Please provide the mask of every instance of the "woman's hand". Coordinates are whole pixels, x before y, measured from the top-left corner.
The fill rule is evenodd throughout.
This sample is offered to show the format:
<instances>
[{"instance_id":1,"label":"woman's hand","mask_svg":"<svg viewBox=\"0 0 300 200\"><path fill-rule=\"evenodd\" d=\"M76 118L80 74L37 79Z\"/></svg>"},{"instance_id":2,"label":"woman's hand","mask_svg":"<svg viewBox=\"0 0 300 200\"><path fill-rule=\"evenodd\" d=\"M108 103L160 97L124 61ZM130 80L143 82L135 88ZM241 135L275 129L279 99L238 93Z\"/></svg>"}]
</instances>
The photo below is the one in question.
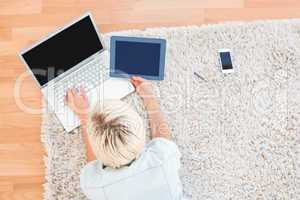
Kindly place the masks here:
<instances>
[{"instance_id":1,"label":"woman's hand","mask_svg":"<svg viewBox=\"0 0 300 200\"><path fill-rule=\"evenodd\" d=\"M164 117L161 111L160 112L160 108L159 104L154 95L153 90L151 83L140 77L131 77L131 82L134 86L136 88L136 92L140 95L144 102L144 104L148 113L150 128L151 126L151 136L152 138L159 137L163 137L167 139L171 139L172 138L171 133Z\"/></svg>"},{"instance_id":2,"label":"woman's hand","mask_svg":"<svg viewBox=\"0 0 300 200\"><path fill-rule=\"evenodd\" d=\"M151 83L144 79L140 77L135 77L135 76L131 78L131 82L134 86L136 89L136 91L138 94L143 100L145 106L148 112L155 112L159 111L159 105L155 97Z\"/></svg>"},{"instance_id":3,"label":"woman's hand","mask_svg":"<svg viewBox=\"0 0 300 200\"><path fill-rule=\"evenodd\" d=\"M140 97L145 100L147 98L154 97L153 90L152 86L150 82L140 77L133 76L130 81L131 81Z\"/></svg>"},{"instance_id":4,"label":"woman's hand","mask_svg":"<svg viewBox=\"0 0 300 200\"><path fill-rule=\"evenodd\" d=\"M68 90L64 100L65 100L65 104L68 105L71 110L78 116L81 121L85 121L87 118L89 104L88 103L88 99L85 91L83 87L79 87L81 88L78 90L74 88Z\"/></svg>"},{"instance_id":5,"label":"woman's hand","mask_svg":"<svg viewBox=\"0 0 300 200\"><path fill-rule=\"evenodd\" d=\"M86 154L88 162L89 161L95 160L96 158L89 141L88 136L86 129L87 118L88 112L88 106L89 108L88 99L86 93L83 87L79 87L81 88L78 90L74 88L68 90L66 95L65 98L65 104L69 106L72 111L78 116L82 124L82 129L83 140L85 144L87 149Z\"/></svg>"}]
</instances>

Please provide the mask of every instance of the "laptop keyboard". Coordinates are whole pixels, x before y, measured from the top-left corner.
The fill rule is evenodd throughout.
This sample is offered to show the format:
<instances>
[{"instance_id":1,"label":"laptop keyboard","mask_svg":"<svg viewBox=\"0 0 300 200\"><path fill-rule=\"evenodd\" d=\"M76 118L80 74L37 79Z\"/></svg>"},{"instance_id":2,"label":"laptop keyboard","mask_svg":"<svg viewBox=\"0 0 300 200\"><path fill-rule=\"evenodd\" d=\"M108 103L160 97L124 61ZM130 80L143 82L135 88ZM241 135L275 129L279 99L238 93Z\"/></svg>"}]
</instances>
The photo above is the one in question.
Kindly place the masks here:
<instances>
[{"instance_id":1,"label":"laptop keyboard","mask_svg":"<svg viewBox=\"0 0 300 200\"><path fill-rule=\"evenodd\" d=\"M66 94L66 91L70 88L75 88L79 89L82 85L87 93L91 90L98 86L109 78L108 69L108 64L103 61L99 55L99 58L96 58L91 61L87 64L81 67L77 70L73 72L63 79L55 83L54 91L56 102L57 102L59 107L64 106L64 98Z\"/></svg>"}]
</instances>

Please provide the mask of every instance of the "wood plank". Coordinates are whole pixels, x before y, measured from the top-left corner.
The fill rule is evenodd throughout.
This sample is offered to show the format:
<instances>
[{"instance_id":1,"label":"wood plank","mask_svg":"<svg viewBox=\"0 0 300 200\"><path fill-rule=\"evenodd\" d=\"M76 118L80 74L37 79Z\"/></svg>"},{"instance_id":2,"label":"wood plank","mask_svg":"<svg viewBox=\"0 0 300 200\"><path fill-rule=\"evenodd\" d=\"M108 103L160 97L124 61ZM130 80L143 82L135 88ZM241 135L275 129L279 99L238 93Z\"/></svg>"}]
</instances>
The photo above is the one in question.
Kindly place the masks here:
<instances>
[{"instance_id":1,"label":"wood plank","mask_svg":"<svg viewBox=\"0 0 300 200\"><path fill-rule=\"evenodd\" d=\"M10 28L1 27L1 24L0 27L0 41L9 40L11 39L11 34L12 32Z\"/></svg>"},{"instance_id":2,"label":"wood plank","mask_svg":"<svg viewBox=\"0 0 300 200\"><path fill-rule=\"evenodd\" d=\"M178 11L177 9L154 9L152 10L135 10L134 12L131 10L113 11L111 18L113 23L117 24L130 23L135 23L133 24L142 23L140 24L147 23L156 23L158 22L167 24L168 23L199 23L203 22L203 13L204 15L203 9L181 9L180 11L180 15L177 15Z\"/></svg>"},{"instance_id":3,"label":"wood plank","mask_svg":"<svg viewBox=\"0 0 300 200\"><path fill-rule=\"evenodd\" d=\"M31 97L35 97L36 98L41 97L41 93L37 84L32 78L31 76L26 74L26 79L18 78L19 76L18 77L14 77L13 80L1 79L0 82L0 91L2 91L0 94L0 98L8 98L13 99L17 97L16 95L19 94L21 98ZM15 81L18 80L19 80L19 82Z\"/></svg>"},{"instance_id":4,"label":"wood plank","mask_svg":"<svg viewBox=\"0 0 300 200\"><path fill-rule=\"evenodd\" d=\"M188 9L211 8L240 8L244 7L244 0L225 0L221 1L217 0L201 0L203 1L195 0L189 0L185 1L179 0L163 0L165 1L157 0L147 1L125 0L120 0L115 3L111 3L114 1L103 1L99 4L97 0L82 1L84 0L77 1L75 5L73 1L66 1L59 3L56 1L50 0L52 1L46 0L48 1L44 1L43 8L43 13L55 13L68 9L72 8L72 10L84 11L89 10L99 12L110 10L124 10L129 9L143 11L150 10L173 9Z\"/></svg>"},{"instance_id":5,"label":"wood plank","mask_svg":"<svg viewBox=\"0 0 300 200\"><path fill-rule=\"evenodd\" d=\"M0 195L1 193L2 192L12 192L13 190L13 183L5 181L2 180L0 183ZM1 198L1 194L0 196Z\"/></svg>"},{"instance_id":6,"label":"wood plank","mask_svg":"<svg viewBox=\"0 0 300 200\"><path fill-rule=\"evenodd\" d=\"M0 17L0 23L2 27L16 28L23 27L49 26L62 27L67 23L68 23L75 20L76 19L86 11L84 11L68 10L68 12L58 13L50 13L52 14L46 13L37 14L19 15L4 15ZM110 23L110 17L111 16L106 13L96 12L92 14L94 15L93 16L98 19L96 23Z\"/></svg>"},{"instance_id":7,"label":"wood plank","mask_svg":"<svg viewBox=\"0 0 300 200\"><path fill-rule=\"evenodd\" d=\"M16 14L20 15L25 14L39 13L41 12L42 4L42 0L1 0L0 3L0 15L12 15Z\"/></svg>"},{"instance_id":8,"label":"wood plank","mask_svg":"<svg viewBox=\"0 0 300 200\"><path fill-rule=\"evenodd\" d=\"M4 192L0 192L0 199L3 200L13 200L13 196L12 198L13 192L2 191Z\"/></svg>"},{"instance_id":9,"label":"wood plank","mask_svg":"<svg viewBox=\"0 0 300 200\"><path fill-rule=\"evenodd\" d=\"M23 142L18 144L13 143L9 144L0 144L0 160L9 160L11 159L11 155L13 154L15 159L18 160L22 161L23 160L35 160L40 157L43 156L44 152L41 144L37 143L30 143L26 142L26 144L23 139ZM0 164L1 166L3 163Z\"/></svg>"},{"instance_id":10,"label":"wood plank","mask_svg":"<svg viewBox=\"0 0 300 200\"><path fill-rule=\"evenodd\" d=\"M17 59L18 52L20 52L24 47L28 46L34 41L30 40L25 40L21 38L10 41L11 40L5 41L0 41L0 55L3 56L10 56L15 55Z\"/></svg>"},{"instance_id":11,"label":"wood plank","mask_svg":"<svg viewBox=\"0 0 300 200\"><path fill-rule=\"evenodd\" d=\"M300 1L298 0L284 0L286 1L280 0L245 0L245 7L250 8L277 8L288 8L286 7L296 8L300 7Z\"/></svg>"},{"instance_id":12,"label":"wood plank","mask_svg":"<svg viewBox=\"0 0 300 200\"><path fill-rule=\"evenodd\" d=\"M3 200L30 199L42 199L43 189L44 177L42 176L35 176L27 177L19 176L17 177L0 177L0 199Z\"/></svg>"},{"instance_id":13,"label":"wood plank","mask_svg":"<svg viewBox=\"0 0 300 200\"><path fill-rule=\"evenodd\" d=\"M14 186L13 199L16 200L28 200L39 199L43 199L43 187L38 183L34 183L30 184L26 184L22 185L18 184Z\"/></svg>"},{"instance_id":14,"label":"wood plank","mask_svg":"<svg viewBox=\"0 0 300 200\"><path fill-rule=\"evenodd\" d=\"M5 160L6 162L0 164L0 176L5 176L9 175L14 176L25 176L23 175L32 176L43 175L44 173L44 163L40 159L30 160L19 160L15 159L13 160Z\"/></svg>"},{"instance_id":15,"label":"wood plank","mask_svg":"<svg viewBox=\"0 0 300 200\"><path fill-rule=\"evenodd\" d=\"M222 21L236 21L241 20L239 21L245 20L247 21L254 20L279 19L295 18L299 18L300 16L300 8L288 8L284 9L278 8L246 8L242 9L234 8L232 9L205 9L204 13L205 17L205 23L216 23Z\"/></svg>"},{"instance_id":16,"label":"wood plank","mask_svg":"<svg viewBox=\"0 0 300 200\"><path fill-rule=\"evenodd\" d=\"M149 10L173 9L192 9L211 8L240 8L244 7L244 0L221 0L223 1L217 0L188 0L184 1L180 0L166 0L162 1L160 0L144 1L126 0L122 0L123 4L131 5L131 6L135 11L140 10L144 11Z\"/></svg>"},{"instance_id":17,"label":"wood plank","mask_svg":"<svg viewBox=\"0 0 300 200\"><path fill-rule=\"evenodd\" d=\"M39 99L35 97L25 97L20 98L21 102L20 106L19 103L18 105L15 98L1 98L0 103L0 108L3 115L11 113L23 112L21 105L23 104L31 108L36 109L42 109L42 99Z\"/></svg>"},{"instance_id":18,"label":"wood plank","mask_svg":"<svg viewBox=\"0 0 300 200\"><path fill-rule=\"evenodd\" d=\"M24 142L25 141L27 143L35 143L39 144L41 141L40 135L41 133L41 129L39 124L37 124L32 127L16 131L12 131L12 128L7 128L1 127L0 130L1 137L0 138L0 144L19 144ZM1 181L1 176L0 178L0 183Z\"/></svg>"},{"instance_id":19,"label":"wood plank","mask_svg":"<svg viewBox=\"0 0 300 200\"><path fill-rule=\"evenodd\" d=\"M0 63L1 67L3 65L7 65L11 67L18 68L21 66L21 63L19 59L15 59L17 58L16 55L6 56L1 55L0 58ZM5 69L7 69L6 67Z\"/></svg>"},{"instance_id":20,"label":"wood plank","mask_svg":"<svg viewBox=\"0 0 300 200\"><path fill-rule=\"evenodd\" d=\"M141 23L126 23L118 24L120 23L110 24L101 24L98 26L100 31L103 33L109 32L126 30L131 29L139 29L143 30L144 29L154 27L166 27L166 26L170 27L181 26L193 25L197 24L199 25L203 24L202 18L201 20L195 19L195 20L187 22L159 22Z\"/></svg>"},{"instance_id":21,"label":"wood plank","mask_svg":"<svg viewBox=\"0 0 300 200\"><path fill-rule=\"evenodd\" d=\"M23 113L13 113L2 115L0 115L0 127L3 128L8 128L15 129L15 131L20 131L21 129L30 128L36 127L36 125L41 124L41 116L39 115L29 114L25 113L21 112Z\"/></svg>"},{"instance_id":22,"label":"wood plank","mask_svg":"<svg viewBox=\"0 0 300 200\"><path fill-rule=\"evenodd\" d=\"M39 183L44 183L45 179L44 174L43 175L35 176L0 176L0 183L6 183L10 184L11 183L18 184L22 184Z\"/></svg>"},{"instance_id":23,"label":"wood plank","mask_svg":"<svg viewBox=\"0 0 300 200\"><path fill-rule=\"evenodd\" d=\"M37 41L48 36L49 35L53 32L57 30L57 26L40 26L36 27L26 27L14 28L12 31L12 38L13 40L17 40L18 38L22 38L23 40L30 41L35 40Z\"/></svg>"},{"instance_id":24,"label":"wood plank","mask_svg":"<svg viewBox=\"0 0 300 200\"><path fill-rule=\"evenodd\" d=\"M101 14L106 14L107 17L111 16L110 15L110 10L113 8L119 7L120 3L121 2L118 2L114 3L114 1L108 0L103 0L100 2L97 0L66 0L62 1L58 0L44 0L43 3L42 13L63 13L67 10L68 10L74 13L80 13L91 12L94 14L98 13Z\"/></svg>"},{"instance_id":25,"label":"wood plank","mask_svg":"<svg viewBox=\"0 0 300 200\"><path fill-rule=\"evenodd\" d=\"M12 182L10 181L0 181L0 199L2 200L6 200L10 199L10 200L12 199L13 187L14 186Z\"/></svg>"}]
</instances>

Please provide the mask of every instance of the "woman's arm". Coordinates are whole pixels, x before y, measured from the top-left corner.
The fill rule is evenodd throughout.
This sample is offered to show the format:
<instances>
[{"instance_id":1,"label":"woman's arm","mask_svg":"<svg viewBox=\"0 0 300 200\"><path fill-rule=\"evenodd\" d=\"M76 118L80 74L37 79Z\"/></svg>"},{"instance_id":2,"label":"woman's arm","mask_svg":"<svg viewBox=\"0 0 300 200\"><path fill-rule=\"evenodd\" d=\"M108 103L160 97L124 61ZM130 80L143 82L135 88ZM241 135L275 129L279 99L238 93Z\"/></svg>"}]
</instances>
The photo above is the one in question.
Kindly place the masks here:
<instances>
[{"instance_id":1,"label":"woman's arm","mask_svg":"<svg viewBox=\"0 0 300 200\"><path fill-rule=\"evenodd\" d=\"M151 131L151 136L152 138L159 137L163 137L167 139L171 139L172 137L171 132L168 126L164 116L160 109L159 103L158 102L154 96L152 87L151 83L142 78L138 77L132 77L131 80L132 83L135 87L137 92L141 98L142 98L148 114Z\"/></svg>"},{"instance_id":2,"label":"woman's arm","mask_svg":"<svg viewBox=\"0 0 300 200\"><path fill-rule=\"evenodd\" d=\"M87 132L87 117L83 119L80 119L81 123L82 136L84 143L86 147L86 153L88 163L90 161L96 160L96 158L89 142L89 140Z\"/></svg>"},{"instance_id":3,"label":"woman's arm","mask_svg":"<svg viewBox=\"0 0 300 200\"><path fill-rule=\"evenodd\" d=\"M82 137L85 145L86 147L87 155L86 153L87 159L87 161L91 161L96 159L93 151L89 142L87 131L88 111L88 99L86 93L83 88L82 86L79 91L73 88L68 90L66 95L65 98L65 102L70 108L79 118L81 122Z\"/></svg>"}]
</instances>

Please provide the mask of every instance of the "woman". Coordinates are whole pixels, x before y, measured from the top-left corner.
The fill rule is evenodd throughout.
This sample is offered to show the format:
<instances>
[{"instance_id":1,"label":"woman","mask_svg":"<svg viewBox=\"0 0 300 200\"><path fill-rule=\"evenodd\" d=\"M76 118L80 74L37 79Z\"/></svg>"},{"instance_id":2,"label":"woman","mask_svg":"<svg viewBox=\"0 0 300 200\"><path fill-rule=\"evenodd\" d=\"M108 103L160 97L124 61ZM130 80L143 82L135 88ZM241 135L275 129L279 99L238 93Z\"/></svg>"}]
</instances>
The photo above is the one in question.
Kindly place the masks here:
<instances>
[{"instance_id":1,"label":"woman","mask_svg":"<svg viewBox=\"0 0 300 200\"><path fill-rule=\"evenodd\" d=\"M182 188L178 173L180 166L180 153L177 146L172 140L171 133L161 112L157 101L154 97L152 87L149 82L139 77L134 77L130 80L135 87L137 92L142 98L149 117L149 122L151 130L151 140L147 145L145 142L146 129L140 116L127 104L118 100L107 100L99 103L88 113L88 100L83 88L79 91L72 89L67 92L66 99L66 104L77 114L81 121L83 138L87 149L87 156L89 163L81 169L80 181L81 187L86 196L90 199L95 200L120 200L124 199L133 200L177 200L182 199Z\"/></svg>"}]
</instances>

